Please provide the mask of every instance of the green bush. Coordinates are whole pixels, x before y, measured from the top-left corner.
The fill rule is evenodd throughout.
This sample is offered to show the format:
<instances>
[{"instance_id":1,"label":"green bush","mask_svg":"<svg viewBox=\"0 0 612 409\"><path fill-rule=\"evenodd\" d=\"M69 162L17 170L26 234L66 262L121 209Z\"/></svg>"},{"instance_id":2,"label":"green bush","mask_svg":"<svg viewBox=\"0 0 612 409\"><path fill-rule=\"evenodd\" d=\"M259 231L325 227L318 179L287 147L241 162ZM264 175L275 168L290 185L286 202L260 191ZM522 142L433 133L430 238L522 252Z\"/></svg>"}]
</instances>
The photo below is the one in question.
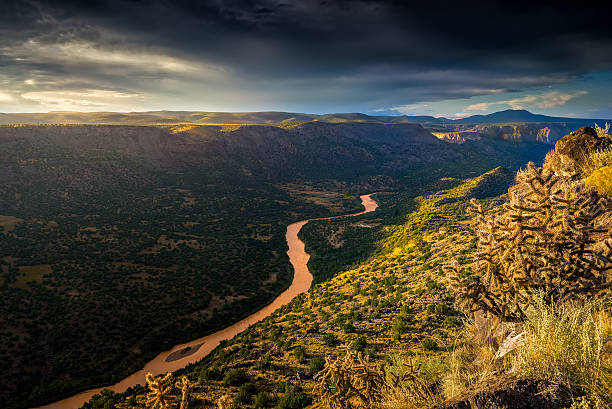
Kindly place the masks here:
<instances>
[{"instance_id":1,"label":"green bush","mask_svg":"<svg viewBox=\"0 0 612 409\"><path fill-rule=\"evenodd\" d=\"M434 340L430 339L424 339L422 342L422 346L424 350L429 351L434 351L438 349L438 345L437 344Z\"/></svg>"},{"instance_id":2,"label":"green bush","mask_svg":"<svg viewBox=\"0 0 612 409\"><path fill-rule=\"evenodd\" d=\"M234 403L239 404L248 404L252 402L253 396L256 392L256 388L254 384L250 382L247 382L240 386L238 392L234 398Z\"/></svg>"},{"instance_id":3,"label":"green bush","mask_svg":"<svg viewBox=\"0 0 612 409\"><path fill-rule=\"evenodd\" d=\"M204 367L200 370L199 374L199 378L203 380L218 380L221 376L221 374L219 370L215 367Z\"/></svg>"},{"instance_id":4,"label":"green bush","mask_svg":"<svg viewBox=\"0 0 612 409\"><path fill-rule=\"evenodd\" d=\"M398 340L402 338L400 337L405 333L406 329L406 325L405 321L401 318L397 316L392 323L392 327L391 328L395 338Z\"/></svg>"},{"instance_id":5,"label":"green bush","mask_svg":"<svg viewBox=\"0 0 612 409\"><path fill-rule=\"evenodd\" d=\"M346 322L340 325L340 326L342 330L346 333L354 333L355 331L355 327L353 323L351 322Z\"/></svg>"},{"instance_id":6,"label":"green bush","mask_svg":"<svg viewBox=\"0 0 612 409\"><path fill-rule=\"evenodd\" d=\"M227 372L223 378L222 382L224 386L239 386L248 381L248 375L244 369L232 369Z\"/></svg>"},{"instance_id":7,"label":"green bush","mask_svg":"<svg viewBox=\"0 0 612 409\"><path fill-rule=\"evenodd\" d=\"M294 350L293 353L299 363L304 363L307 355L305 347L301 346L297 346Z\"/></svg>"},{"instance_id":8,"label":"green bush","mask_svg":"<svg viewBox=\"0 0 612 409\"><path fill-rule=\"evenodd\" d=\"M254 399L254 406L259 409L269 406L270 402L270 398L268 393L262 391L257 394Z\"/></svg>"},{"instance_id":9,"label":"green bush","mask_svg":"<svg viewBox=\"0 0 612 409\"><path fill-rule=\"evenodd\" d=\"M365 347L366 349L367 343L366 338L363 336L361 335L357 337L353 344L353 349L357 351L364 351Z\"/></svg>"},{"instance_id":10,"label":"green bush","mask_svg":"<svg viewBox=\"0 0 612 409\"><path fill-rule=\"evenodd\" d=\"M337 336L334 334L330 334L332 333L328 334L325 334L323 337L323 341L326 346L331 347L337 346L339 342Z\"/></svg>"},{"instance_id":11,"label":"green bush","mask_svg":"<svg viewBox=\"0 0 612 409\"><path fill-rule=\"evenodd\" d=\"M430 304L427 309L428 312L432 314L443 315L447 315L450 311L450 306L449 308L446 304L438 303L436 304Z\"/></svg>"},{"instance_id":12,"label":"green bush","mask_svg":"<svg viewBox=\"0 0 612 409\"><path fill-rule=\"evenodd\" d=\"M444 321L445 324L449 326L456 326L458 323L459 322L457 318L453 316L447 316Z\"/></svg>"},{"instance_id":13,"label":"green bush","mask_svg":"<svg viewBox=\"0 0 612 409\"><path fill-rule=\"evenodd\" d=\"M317 356L312 358L311 359L309 363L310 375L314 375L324 368L325 364L325 360L323 357Z\"/></svg>"},{"instance_id":14,"label":"green bush","mask_svg":"<svg viewBox=\"0 0 612 409\"><path fill-rule=\"evenodd\" d=\"M282 327L278 326L274 326L270 331L270 338L273 340L278 340L282 334L283 330Z\"/></svg>"},{"instance_id":15,"label":"green bush","mask_svg":"<svg viewBox=\"0 0 612 409\"><path fill-rule=\"evenodd\" d=\"M312 398L305 394L299 392L294 389L296 388L290 387L287 391L283 397L281 398L277 407L279 409L301 409L311 404L312 402Z\"/></svg>"}]
</instances>

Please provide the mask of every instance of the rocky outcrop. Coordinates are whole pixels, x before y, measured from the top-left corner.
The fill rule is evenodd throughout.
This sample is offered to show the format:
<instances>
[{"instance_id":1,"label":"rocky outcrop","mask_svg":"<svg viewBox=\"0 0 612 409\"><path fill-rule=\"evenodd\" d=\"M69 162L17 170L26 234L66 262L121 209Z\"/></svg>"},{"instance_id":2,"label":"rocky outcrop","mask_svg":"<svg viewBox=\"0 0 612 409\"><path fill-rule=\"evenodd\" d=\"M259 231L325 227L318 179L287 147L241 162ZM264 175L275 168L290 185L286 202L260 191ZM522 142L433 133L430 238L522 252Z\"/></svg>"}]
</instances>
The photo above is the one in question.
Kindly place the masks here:
<instances>
[{"instance_id":1,"label":"rocky outcrop","mask_svg":"<svg viewBox=\"0 0 612 409\"><path fill-rule=\"evenodd\" d=\"M440 405L436 405L433 409L563 409L571 406L575 396L567 386L552 381L532 379L524 379L518 380L508 376L499 376L476 384L469 388L464 394L450 402Z\"/></svg>"},{"instance_id":2,"label":"rocky outcrop","mask_svg":"<svg viewBox=\"0 0 612 409\"><path fill-rule=\"evenodd\" d=\"M449 143L454 143L461 144L469 140L479 140L482 138L481 134L475 131L460 131L456 132L433 132L431 133L439 139Z\"/></svg>"},{"instance_id":3,"label":"rocky outcrop","mask_svg":"<svg viewBox=\"0 0 612 409\"><path fill-rule=\"evenodd\" d=\"M565 156L573 161L580 163L585 161L589 153L609 147L612 145L612 139L604 137L599 137L593 128L585 126L565 136L555 144L555 153Z\"/></svg>"},{"instance_id":4,"label":"rocky outcrop","mask_svg":"<svg viewBox=\"0 0 612 409\"><path fill-rule=\"evenodd\" d=\"M443 132L437 131L432 133L440 139L452 143L463 143L468 140L476 140L485 139L501 140L517 142L534 142L552 145L563 136L576 129L577 125L573 124L557 123L527 123L525 124L490 124L468 125L445 125L449 132Z\"/></svg>"}]
</instances>

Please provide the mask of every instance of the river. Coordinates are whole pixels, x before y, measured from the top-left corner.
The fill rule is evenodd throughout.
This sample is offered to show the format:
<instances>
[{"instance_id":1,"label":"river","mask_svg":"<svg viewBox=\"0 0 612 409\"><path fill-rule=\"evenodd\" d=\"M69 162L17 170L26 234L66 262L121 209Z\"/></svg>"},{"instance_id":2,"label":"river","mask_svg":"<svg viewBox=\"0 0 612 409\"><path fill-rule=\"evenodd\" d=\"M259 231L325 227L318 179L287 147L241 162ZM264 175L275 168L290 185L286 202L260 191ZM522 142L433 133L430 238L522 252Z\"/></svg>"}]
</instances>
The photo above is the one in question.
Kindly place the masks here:
<instances>
[{"instance_id":1,"label":"river","mask_svg":"<svg viewBox=\"0 0 612 409\"><path fill-rule=\"evenodd\" d=\"M206 356L224 340L228 340L245 330L250 326L266 318L279 308L287 304L294 298L300 294L308 291L312 283L313 277L307 266L310 255L305 252L305 243L297 237L301 229L310 220L327 220L340 217L355 216L374 211L378 206L377 202L371 198L372 194L359 196L365 209L359 213L299 221L288 225L286 235L288 249L287 253L294 268L294 276L291 285L268 305L238 322L214 333L183 344L176 345L171 349L161 353L148 363L140 370L113 385L82 392L66 399L42 406L36 409L78 409L94 395L105 389L110 389L118 393L123 392L129 387L144 383L146 373L152 373L156 375L177 370L200 360Z\"/></svg>"}]
</instances>

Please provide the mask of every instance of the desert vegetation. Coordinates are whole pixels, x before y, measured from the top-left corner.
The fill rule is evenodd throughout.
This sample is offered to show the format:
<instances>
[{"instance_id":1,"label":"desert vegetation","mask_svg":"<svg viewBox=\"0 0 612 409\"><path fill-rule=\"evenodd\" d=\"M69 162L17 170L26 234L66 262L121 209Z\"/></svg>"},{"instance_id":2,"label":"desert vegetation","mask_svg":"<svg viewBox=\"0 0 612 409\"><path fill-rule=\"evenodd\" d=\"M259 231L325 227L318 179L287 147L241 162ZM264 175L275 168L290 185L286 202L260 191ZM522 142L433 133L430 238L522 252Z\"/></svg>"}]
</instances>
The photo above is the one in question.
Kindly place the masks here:
<instances>
[{"instance_id":1,"label":"desert vegetation","mask_svg":"<svg viewBox=\"0 0 612 409\"><path fill-rule=\"evenodd\" d=\"M477 144L437 150L448 161L432 170L428 148L418 147L423 156L417 163L410 159L413 145L408 144L391 157L366 135L362 141L354 134L344 141L353 149L346 160L331 161L327 156L336 145L324 135L347 138L342 132L317 123L275 128L272 138L285 144L284 132L303 133L305 127L322 138L299 158L298 180L283 177L287 158L267 144L255 153L240 145L242 138L265 128L232 127L217 132L215 127L178 128L172 137L214 145L221 138L233 138L232 154L213 149L210 163L196 162L203 154L196 143L194 152L165 154L165 147L148 147L147 137L164 138L168 130L139 127L34 127L6 128L12 142L3 145L5 179L0 187L6 210L2 218L0 292L2 369L10 376L2 403L14 408L47 401L127 375L156 353L186 339L195 338L248 314L290 283L283 236L290 221L355 211L359 192L381 191L377 198L381 206L377 214L312 223L301 233L312 256L310 267L318 284L310 292L232 341L225 343L203 362L183 371L194 386L188 390L195 407L213 405L224 395L226 405L298 407L316 398L314 374L325 370L325 358L339 359L347 345L375 364L415 360L429 385L437 383L461 334L463 319L442 268L448 259L456 259L462 268L469 269L478 244L468 228L470 198L475 198L494 212L509 184L509 173L499 168L482 176L465 179L497 164L502 157L513 166L544 151L544 146L509 145L502 141L488 141L487 154L479 154ZM136 388L123 395L104 392L88 405L145 406L143 390ZM85 149L78 136L105 138L115 133L119 136L105 149ZM138 155L122 144L123 133L138 141ZM600 149L591 176L607 165ZM42 137L35 141L22 135L33 133ZM384 145L401 143L391 138ZM254 156L264 158L252 166ZM401 388L392 391L399 400Z\"/></svg>"},{"instance_id":2,"label":"desert vegetation","mask_svg":"<svg viewBox=\"0 0 612 409\"><path fill-rule=\"evenodd\" d=\"M192 390L192 406L232 405L242 407L255 407L259 394L269 407L298 407L318 398L315 390L321 377L326 376L326 362L344 362L348 354L356 361L361 358L386 377L387 369L397 376L427 385L441 375L446 365L444 359L461 331L461 316L448 292L442 267L449 251L458 257L468 255L472 240L466 232L467 200L474 195L488 202L486 190L497 192L508 186L509 178L499 176L503 172L498 169L475 179L466 181L455 179L438 182L417 200L412 196L393 194L376 194L376 200L384 204L380 212L361 216L358 223L377 223L378 237L384 237L382 230L386 229L395 233L394 223L406 223L406 208L412 220L432 214L449 206L454 210L448 217L430 226L421 223L413 241L407 240L399 247L378 245L378 251L349 270L335 274L249 330L222 345L200 363L187 368L176 376L184 375L198 383ZM119 405L133 403L144 407L144 393L130 393L119 398ZM404 387L400 385L392 390L398 399ZM414 370L408 371L405 362L411 362ZM242 385L251 383L255 387L242 389Z\"/></svg>"},{"instance_id":3,"label":"desert vegetation","mask_svg":"<svg viewBox=\"0 0 612 409\"><path fill-rule=\"evenodd\" d=\"M564 174L550 168L565 159L550 155L543 167L532 165L520 172L505 198L494 198L504 184L499 169L469 181L440 181L453 186L413 199L400 224L393 212L368 216L379 221L377 251L345 272L336 274L227 345L202 362L201 368L248 367L249 379L259 379L259 385L273 395L271 383L292 379L323 404L333 408L362 407L418 408L427 407L468 407L472 404L507 406L509 401L531 400L531 405L549 405L553 400L559 408L608 408L612 396L610 302L606 291L610 283L609 237L610 201L585 184L585 173ZM205 383L207 390L201 396L224 396L229 390L216 388L214 381ZM325 364L310 373L309 357L325 358ZM379 202L391 204L393 200L380 195Z\"/></svg>"},{"instance_id":4,"label":"desert vegetation","mask_svg":"<svg viewBox=\"0 0 612 409\"><path fill-rule=\"evenodd\" d=\"M289 285L291 276L285 253L284 233L287 223L306 218L346 213L358 209L358 193L382 190L418 191L448 173L460 177L482 171L502 158L513 167L544 150L544 145L515 147L496 141L481 154L476 146L449 149L418 125L332 124L304 122L285 126L146 126L3 126L0 131L2 157L0 187L1 227L0 258L0 364L8 380L0 398L4 406L23 407L57 399L79 390L116 381L171 345L198 337L251 313ZM313 272L323 280L368 259L377 249L379 231L390 215L381 220L362 220L370 227L352 226L338 239L348 241L330 258L325 248L313 249ZM341 323L343 334L357 335L358 325L349 320ZM338 262L319 275L316 260L328 261L337 256ZM396 207L394 218L405 213Z\"/></svg>"}]
</instances>

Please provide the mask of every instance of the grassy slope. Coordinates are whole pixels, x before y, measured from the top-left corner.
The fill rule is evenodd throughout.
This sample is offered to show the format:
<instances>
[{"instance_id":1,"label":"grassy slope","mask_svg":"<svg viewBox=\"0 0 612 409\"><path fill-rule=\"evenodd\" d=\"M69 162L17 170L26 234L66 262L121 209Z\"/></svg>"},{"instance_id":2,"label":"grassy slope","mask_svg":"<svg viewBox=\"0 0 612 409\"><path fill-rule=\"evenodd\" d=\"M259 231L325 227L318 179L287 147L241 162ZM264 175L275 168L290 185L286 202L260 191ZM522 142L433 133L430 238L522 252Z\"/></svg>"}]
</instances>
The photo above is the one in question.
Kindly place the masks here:
<instances>
[{"instance_id":1,"label":"grassy slope","mask_svg":"<svg viewBox=\"0 0 612 409\"><path fill-rule=\"evenodd\" d=\"M469 198L487 196L486 191L496 194L507 187L508 181L498 168L484 175L464 181L454 180L441 181L447 189L418 197L413 206L397 197L378 198L385 205L412 209L401 223L379 227L383 238L376 245L377 251L366 260L322 283L263 321L220 347L201 362L182 371L199 383L194 395L200 400L193 406L209 406L224 394L234 395L238 389L223 383L222 379L237 368L244 368L259 391L268 391L281 398L278 385L287 382L299 383L306 393L312 392L314 380L295 381L296 370L308 371L308 362L319 357L342 354L342 346L360 341L366 354L376 361L393 361L394 355L411 355L424 362L426 371L435 372L443 370L443 359L459 334L461 317L453 307L453 300L446 290L440 265L449 259L458 258L470 251L472 239L465 229L465 206ZM123 405L140 405L143 401L143 395L133 394ZM387 209L387 220L398 220L394 210ZM386 217L374 214L383 224Z\"/></svg>"}]
</instances>

